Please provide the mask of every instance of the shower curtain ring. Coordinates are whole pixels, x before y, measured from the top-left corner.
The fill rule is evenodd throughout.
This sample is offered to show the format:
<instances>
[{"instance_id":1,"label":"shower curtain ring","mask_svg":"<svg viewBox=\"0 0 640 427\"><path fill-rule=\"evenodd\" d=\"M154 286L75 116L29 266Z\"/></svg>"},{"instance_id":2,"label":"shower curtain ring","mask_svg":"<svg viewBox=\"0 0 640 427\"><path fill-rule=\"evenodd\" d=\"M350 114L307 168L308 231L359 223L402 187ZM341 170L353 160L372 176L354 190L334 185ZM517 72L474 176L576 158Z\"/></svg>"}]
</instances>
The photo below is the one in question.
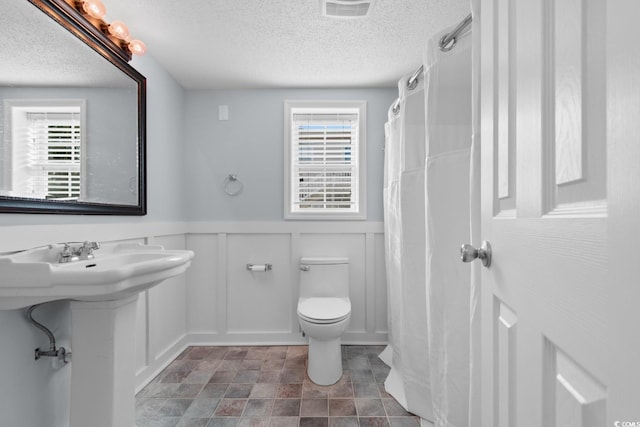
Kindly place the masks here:
<instances>
[{"instance_id":1,"label":"shower curtain ring","mask_svg":"<svg viewBox=\"0 0 640 427\"><path fill-rule=\"evenodd\" d=\"M441 38L439 43L441 51L445 52L449 52L451 50L455 47L457 43L457 39L455 36L449 38L448 34Z\"/></svg>"}]
</instances>

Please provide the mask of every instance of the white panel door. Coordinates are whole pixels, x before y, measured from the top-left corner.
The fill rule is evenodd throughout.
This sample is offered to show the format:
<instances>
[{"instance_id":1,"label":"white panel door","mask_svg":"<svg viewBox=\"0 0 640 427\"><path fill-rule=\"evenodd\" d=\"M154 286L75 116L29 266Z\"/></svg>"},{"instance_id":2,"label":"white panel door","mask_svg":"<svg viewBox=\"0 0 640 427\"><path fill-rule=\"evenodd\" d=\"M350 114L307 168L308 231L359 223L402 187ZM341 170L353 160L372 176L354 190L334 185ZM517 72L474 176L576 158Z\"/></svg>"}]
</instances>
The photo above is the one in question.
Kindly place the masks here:
<instances>
[{"instance_id":1,"label":"white panel door","mask_svg":"<svg viewBox=\"0 0 640 427\"><path fill-rule=\"evenodd\" d=\"M639 0L481 0L480 37L482 176L482 237L493 246L492 266L482 269L482 427L608 427L640 425L640 270L636 247L640 239L640 21Z\"/></svg>"}]
</instances>

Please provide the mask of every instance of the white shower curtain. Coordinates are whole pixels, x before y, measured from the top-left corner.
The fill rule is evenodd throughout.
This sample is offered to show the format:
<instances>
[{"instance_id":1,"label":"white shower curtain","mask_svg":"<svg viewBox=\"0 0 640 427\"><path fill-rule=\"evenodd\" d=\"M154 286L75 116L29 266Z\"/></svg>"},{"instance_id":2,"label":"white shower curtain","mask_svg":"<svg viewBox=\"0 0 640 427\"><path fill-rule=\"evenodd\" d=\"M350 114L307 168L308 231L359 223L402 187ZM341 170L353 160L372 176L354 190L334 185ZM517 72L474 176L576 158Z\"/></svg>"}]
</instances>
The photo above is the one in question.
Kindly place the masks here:
<instances>
[{"instance_id":1,"label":"white shower curtain","mask_svg":"<svg viewBox=\"0 0 640 427\"><path fill-rule=\"evenodd\" d=\"M440 427L462 427L468 425L469 395L470 270L459 260L459 246L469 240L469 167L471 143L471 49L469 32L458 40L457 45L449 52L442 52L438 47L439 40L449 29L434 37L428 44L423 72L413 90L406 86L408 75L399 81L399 112L390 109L386 130L384 200L386 257L389 307L389 345L380 357L392 368L384 386L407 410Z\"/></svg>"},{"instance_id":2,"label":"white shower curtain","mask_svg":"<svg viewBox=\"0 0 640 427\"><path fill-rule=\"evenodd\" d=\"M392 368L385 382L386 390L408 410L426 419L433 419L429 377L427 319L427 298L425 260L425 139L424 120L425 116L424 77L420 76L416 87L410 91L406 84L409 75L399 81L399 99L396 105L398 113L394 114L394 105L389 112L389 119L386 125L385 168L385 183L383 191L385 220L386 261L389 307L390 344L381 357Z\"/></svg>"}]
</instances>

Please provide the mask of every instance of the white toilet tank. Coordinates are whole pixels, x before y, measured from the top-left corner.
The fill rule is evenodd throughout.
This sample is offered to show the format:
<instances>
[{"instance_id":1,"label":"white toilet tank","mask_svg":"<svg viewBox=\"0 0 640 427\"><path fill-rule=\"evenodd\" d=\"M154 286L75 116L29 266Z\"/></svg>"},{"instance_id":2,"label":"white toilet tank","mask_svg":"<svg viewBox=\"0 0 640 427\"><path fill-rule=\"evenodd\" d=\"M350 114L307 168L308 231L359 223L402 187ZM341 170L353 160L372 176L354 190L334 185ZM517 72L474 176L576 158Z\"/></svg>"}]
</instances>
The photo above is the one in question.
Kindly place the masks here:
<instances>
[{"instance_id":1,"label":"white toilet tank","mask_svg":"<svg viewBox=\"0 0 640 427\"><path fill-rule=\"evenodd\" d=\"M302 257L300 261L300 298L323 297L328 297L349 298L349 259L340 257L331 258L319 257Z\"/></svg>"}]
</instances>

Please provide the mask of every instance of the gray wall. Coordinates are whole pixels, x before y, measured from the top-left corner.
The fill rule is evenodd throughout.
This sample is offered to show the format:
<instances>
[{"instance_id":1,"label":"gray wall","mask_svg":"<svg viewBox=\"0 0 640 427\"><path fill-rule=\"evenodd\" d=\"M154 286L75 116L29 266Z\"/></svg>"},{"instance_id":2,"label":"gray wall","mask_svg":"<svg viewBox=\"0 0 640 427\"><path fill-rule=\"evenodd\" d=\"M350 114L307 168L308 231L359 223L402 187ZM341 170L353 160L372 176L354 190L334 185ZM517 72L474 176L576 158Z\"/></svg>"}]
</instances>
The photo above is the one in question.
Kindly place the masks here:
<instances>
[{"instance_id":1,"label":"gray wall","mask_svg":"<svg viewBox=\"0 0 640 427\"><path fill-rule=\"evenodd\" d=\"M232 221L283 221L283 128L284 124L283 101L287 99L367 100L367 203L368 221L382 221L382 202L384 127L389 107L397 95L397 89L369 89L347 90L343 89L271 90L248 90L187 91L185 114L186 134L187 139L185 182L188 186L186 219L201 221L211 220ZM231 173L237 174L244 186L243 194L233 197L226 195L223 189L224 178ZM229 109L229 121L218 121L218 105L227 105Z\"/></svg>"},{"instance_id":2,"label":"gray wall","mask_svg":"<svg viewBox=\"0 0 640 427\"><path fill-rule=\"evenodd\" d=\"M174 79L149 56L137 58L131 64L147 77L147 189L148 215L144 217L130 217L45 215L0 214L0 226L11 225L112 223L125 221L130 222L181 221L184 215L184 190L183 186L184 166L183 149L184 145L183 118L185 93L181 86L176 83Z\"/></svg>"}]
</instances>

